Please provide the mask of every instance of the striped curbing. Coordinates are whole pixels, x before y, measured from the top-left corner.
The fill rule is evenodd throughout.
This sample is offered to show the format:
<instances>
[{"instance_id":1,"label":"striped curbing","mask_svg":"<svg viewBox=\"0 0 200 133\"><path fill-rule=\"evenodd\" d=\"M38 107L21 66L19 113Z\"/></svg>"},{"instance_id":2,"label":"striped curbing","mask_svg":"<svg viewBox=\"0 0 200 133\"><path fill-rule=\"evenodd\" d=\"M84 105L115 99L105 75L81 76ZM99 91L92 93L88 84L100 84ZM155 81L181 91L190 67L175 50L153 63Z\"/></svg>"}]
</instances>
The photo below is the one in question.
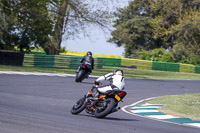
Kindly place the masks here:
<instances>
[{"instance_id":1,"label":"striped curbing","mask_svg":"<svg viewBox=\"0 0 200 133\"><path fill-rule=\"evenodd\" d=\"M146 103L144 104L143 104L139 106L135 106L130 108L130 112L137 115L144 116L150 118L152 118L166 121L171 122L177 123L180 124L188 125L198 127L200 128L200 121L194 121L188 118L175 117L175 116L164 114L158 111L157 109L163 106L163 105L150 104Z\"/></svg>"}]
</instances>

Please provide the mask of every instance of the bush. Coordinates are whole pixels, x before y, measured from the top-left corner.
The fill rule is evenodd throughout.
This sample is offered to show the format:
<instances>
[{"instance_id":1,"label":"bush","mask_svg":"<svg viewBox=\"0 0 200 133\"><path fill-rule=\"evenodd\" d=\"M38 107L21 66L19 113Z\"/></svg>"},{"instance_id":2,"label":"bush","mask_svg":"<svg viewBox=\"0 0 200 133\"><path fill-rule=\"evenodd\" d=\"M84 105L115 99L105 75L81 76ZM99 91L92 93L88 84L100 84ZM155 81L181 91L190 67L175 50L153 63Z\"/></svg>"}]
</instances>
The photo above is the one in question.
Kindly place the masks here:
<instances>
[{"instance_id":1,"label":"bush","mask_svg":"<svg viewBox=\"0 0 200 133\"><path fill-rule=\"evenodd\" d=\"M60 49L60 53L62 53L66 52L66 47L61 47Z\"/></svg>"},{"instance_id":2,"label":"bush","mask_svg":"<svg viewBox=\"0 0 200 133\"><path fill-rule=\"evenodd\" d=\"M159 61L160 61L161 58L165 51L165 49L163 48L158 48L151 51L147 51L143 50L140 52L140 54L139 58L143 60Z\"/></svg>"},{"instance_id":3,"label":"bush","mask_svg":"<svg viewBox=\"0 0 200 133\"><path fill-rule=\"evenodd\" d=\"M152 56L153 54L152 59L154 61L160 61L162 57L162 56L166 50L163 48L156 48L158 49L154 49L152 52Z\"/></svg>"},{"instance_id":4,"label":"bush","mask_svg":"<svg viewBox=\"0 0 200 133\"><path fill-rule=\"evenodd\" d=\"M152 60L152 53L148 51L143 50L140 52L139 59L144 60Z\"/></svg>"},{"instance_id":5,"label":"bush","mask_svg":"<svg viewBox=\"0 0 200 133\"><path fill-rule=\"evenodd\" d=\"M172 53L168 51L164 53L161 58L160 61L165 62L174 62L174 57Z\"/></svg>"},{"instance_id":6,"label":"bush","mask_svg":"<svg viewBox=\"0 0 200 133\"><path fill-rule=\"evenodd\" d=\"M176 46L176 47L172 49L169 51L167 51L163 48L158 48L151 51L142 50L139 54L139 59L144 60L158 61L165 62L173 62L177 63L177 62L185 64L187 64L200 65L200 55L197 55L193 54L190 52L185 48L180 46Z\"/></svg>"},{"instance_id":7,"label":"bush","mask_svg":"<svg viewBox=\"0 0 200 133\"><path fill-rule=\"evenodd\" d=\"M200 56L198 55L191 54L189 60L188 58L187 63L196 65L200 65Z\"/></svg>"}]
</instances>

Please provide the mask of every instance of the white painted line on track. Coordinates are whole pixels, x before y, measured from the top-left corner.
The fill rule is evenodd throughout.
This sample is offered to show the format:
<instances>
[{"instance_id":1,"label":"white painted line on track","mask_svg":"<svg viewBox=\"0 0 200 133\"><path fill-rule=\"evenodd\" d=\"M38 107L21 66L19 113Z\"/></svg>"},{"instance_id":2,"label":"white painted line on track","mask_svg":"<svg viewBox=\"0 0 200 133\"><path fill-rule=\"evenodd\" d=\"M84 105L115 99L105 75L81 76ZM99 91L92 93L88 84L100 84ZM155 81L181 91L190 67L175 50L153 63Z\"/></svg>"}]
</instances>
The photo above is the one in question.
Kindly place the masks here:
<instances>
[{"instance_id":1,"label":"white painted line on track","mask_svg":"<svg viewBox=\"0 0 200 133\"><path fill-rule=\"evenodd\" d=\"M130 109L142 109L155 108L156 109L160 107L161 106L150 106L146 107L140 106L142 107L133 107Z\"/></svg>"},{"instance_id":2,"label":"white painted line on track","mask_svg":"<svg viewBox=\"0 0 200 133\"><path fill-rule=\"evenodd\" d=\"M159 119L169 119L174 118L178 118L180 117L175 117L171 115L150 115L146 117L149 117Z\"/></svg>"},{"instance_id":3,"label":"white painted line on track","mask_svg":"<svg viewBox=\"0 0 200 133\"><path fill-rule=\"evenodd\" d=\"M131 110L132 113L139 113L152 112L160 112L157 110Z\"/></svg>"},{"instance_id":4,"label":"white painted line on track","mask_svg":"<svg viewBox=\"0 0 200 133\"><path fill-rule=\"evenodd\" d=\"M186 125L195 126L200 128L200 123L183 123Z\"/></svg>"},{"instance_id":5,"label":"white painted line on track","mask_svg":"<svg viewBox=\"0 0 200 133\"><path fill-rule=\"evenodd\" d=\"M21 72L7 71L0 71L0 74L11 74L16 75L14 74L21 75L28 75L43 76L51 76L66 77L74 77L77 75L73 74L59 74L55 73L57 74L53 73L44 73L30 72ZM99 78L98 77L100 76L94 76L90 75L89 77Z\"/></svg>"}]
</instances>

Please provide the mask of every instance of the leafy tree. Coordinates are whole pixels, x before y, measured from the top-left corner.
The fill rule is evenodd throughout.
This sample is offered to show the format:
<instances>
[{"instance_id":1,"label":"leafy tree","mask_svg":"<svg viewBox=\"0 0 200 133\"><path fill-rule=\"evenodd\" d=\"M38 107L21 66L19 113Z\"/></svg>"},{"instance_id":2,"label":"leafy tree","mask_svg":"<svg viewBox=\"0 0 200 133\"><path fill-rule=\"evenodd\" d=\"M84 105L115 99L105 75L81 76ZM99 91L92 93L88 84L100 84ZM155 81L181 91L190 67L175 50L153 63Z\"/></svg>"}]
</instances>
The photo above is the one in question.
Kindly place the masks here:
<instances>
[{"instance_id":1,"label":"leafy tree","mask_svg":"<svg viewBox=\"0 0 200 133\"><path fill-rule=\"evenodd\" d=\"M112 33L112 38L108 41L114 43L118 46L125 46L125 56L127 57L131 57L131 55L135 52L139 50L145 49L148 50L156 48L159 48L161 45L161 41L158 37L158 39L153 38L153 29L151 25L150 24L150 20L151 20L153 15L154 15L150 8L150 6L152 2L152 0L135 0L131 2L130 2L128 7L127 7L123 9L119 9L117 13L114 15L118 18L114 21L114 25L115 29Z\"/></svg>"},{"instance_id":2,"label":"leafy tree","mask_svg":"<svg viewBox=\"0 0 200 133\"><path fill-rule=\"evenodd\" d=\"M1 3L0 5L0 17L1 15L0 20L0 40L2 40L3 32L6 31L7 25L6 26L6 21L5 18L6 20L5 14L2 9L3 9L3 5Z\"/></svg>"},{"instance_id":3,"label":"leafy tree","mask_svg":"<svg viewBox=\"0 0 200 133\"><path fill-rule=\"evenodd\" d=\"M146 50L150 50L156 48L163 48L168 49L172 48L179 43L183 45L191 52L198 54L200 53L199 48L200 40L199 36L200 26L200 18L199 14L200 10L200 0L135 0L130 2L128 7L121 9L115 15L118 19L114 23L115 30L112 33L112 37L109 41L114 43L118 46L125 46L125 54L130 57L136 51L145 49Z\"/></svg>"},{"instance_id":4,"label":"leafy tree","mask_svg":"<svg viewBox=\"0 0 200 133\"><path fill-rule=\"evenodd\" d=\"M200 10L199 8L200 4L200 1L196 0L156 0L151 4L151 8L156 15L155 18L151 19L151 24L154 30L153 32L154 38L158 38L162 39L164 45L162 46L166 48L171 47L171 48L178 43L180 43L186 47L191 49L190 50L190 51L195 53L199 53L200 52L196 49L199 49L199 34L198 36L200 29L200 18L199 14Z\"/></svg>"},{"instance_id":5,"label":"leafy tree","mask_svg":"<svg viewBox=\"0 0 200 133\"><path fill-rule=\"evenodd\" d=\"M177 34L176 33L177 41L183 44L189 51L197 55L200 55L200 23L200 7L198 11L191 11L185 14L182 19L179 20L179 24L175 27Z\"/></svg>"},{"instance_id":6,"label":"leafy tree","mask_svg":"<svg viewBox=\"0 0 200 133\"><path fill-rule=\"evenodd\" d=\"M18 46L22 52L24 48L28 49L33 45L37 46L42 45L49 39L44 36L51 35L52 26L51 21L48 17L48 13L46 5L48 1L48 0L39 1L29 0L2 0L0 4L3 6L3 12L5 13L6 17L6 21L8 24L8 30L7 30L2 38L1 44L5 46L9 46L11 47ZM8 47L4 47L5 50Z\"/></svg>"},{"instance_id":7,"label":"leafy tree","mask_svg":"<svg viewBox=\"0 0 200 133\"><path fill-rule=\"evenodd\" d=\"M21 31L17 34L21 35L19 37L19 46L21 50L25 47L28 49L30 48L26 47L26 44L30 44L28 46L32 45L39 46L44 46L44 45L48 40L47 36L53 35L52 34L52 21L48 16L48 11L46 5L49 1L49 0L38 1L28 0L23 0L22 2L18 4L18 7L15 7L19 10L20 14L18 14L18 24L15 26L19 29L16 30ZM21 8L23 8L22 11L21 10L20 12ZM23 6L20 5L22 4Z\"/></svg>"},{"instance_id":8,"label":"leafy tree","mask_svg":"<svg viewBox=\"0 0 200 133\"><path fill-rule=\"evenodd\" d=\"M174 59L174 62L177 62L189 64L193 64L195 65L200 64L200 55L192 53L183 45L182 44L179 44L175 45L173 49L170 51L173 55Z\"/></svg>"},{"instance_id":9,"label":"leafy tree","mask_svg":"<svg viewBox=\"0 0 200 133\"><path fill-rule=\"evenodd\" d=\"M32 0L1 0L0 5L4 7L3 11L6 15L7 20L5 21L9 23L8 30L1 39L1 43L7 46L15 46L15 45L19 47L21 51L25 48L28 49L32 46L41 46L45 50L47 54L59 54L61 42L64 34L66 34L67 38L74 35L82 30L87 27L92 25L96 25L101 27L105 27L109 24L110 20L110 13L104 8L98 6L103 4L100 2L109 2L109 0L92 1L74 0L42 0L38 1ZM7 19L12 18L10 22Z\"/></svg>"},{"instance_id":10,"label":"leafy tree","mask_svg":"<svg viewBox=\"0 0 200 133\"><path fill-rule=\"evenodd\" d=\"M105 3L110 1L108 0L104 0L96 1L90 2L92 1L74 0L60 0L54 4L51 4L50 8L51 12L51 17L52 17L54 21L53 36L50 37L48 41L43 48L47 53L48 54L59 54L60 47L63 35L66 34L67 37L64 38L68 38L72 35L73 36L77 33L79 33L82 29L82 31L87 27L94 25L102 27L106 27L108 23L109 25L110 19L110 13L108 12L103 8L98 8L98 2L103 2Z\"/></svg>"},{"instance_id":11,"label":"leafy tree","mask_svg":"<svg viewBox=\"0 0 200 133\"><path fill-rule=\"evenodd\" d=\"M0 49L12 49L12 47L11 43L7 43L7 42L11 42L11 37L10 39L9 35L12 30L12 29L11 25L14 23L15 19L12 16L12 6L10 1L2 0L0 0L0 17L1 15L0 20Z\"/></svg>"}]
</instances>

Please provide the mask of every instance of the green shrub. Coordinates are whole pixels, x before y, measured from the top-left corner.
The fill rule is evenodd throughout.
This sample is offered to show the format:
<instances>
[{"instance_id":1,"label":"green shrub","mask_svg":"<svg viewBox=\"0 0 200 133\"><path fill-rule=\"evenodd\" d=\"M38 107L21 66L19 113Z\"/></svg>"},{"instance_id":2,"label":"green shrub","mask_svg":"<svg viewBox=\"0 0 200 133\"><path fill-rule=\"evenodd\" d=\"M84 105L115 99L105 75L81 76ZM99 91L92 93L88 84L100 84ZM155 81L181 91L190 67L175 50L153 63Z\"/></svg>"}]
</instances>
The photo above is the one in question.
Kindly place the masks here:
<instances>
[{"instance_id":1,"label":"green shrub","mask_svg":"<svg viewBox=\"0 0 200 133\"><path fill-rule=\"evenodd\" d=\"M143 60L159 61L160 61L161 58L165 51L165 49L163 48L158 48L156 49L155 49L151 51L142 50L140 53L140 54L139 58Z\"/></svg>"},{"instance_id":2,"label":"green shrub","mask_svg":"<svg viewBox=\"0 0 200 133\"><path fill-rule=\"evenodd\" d=\"M152 52L152 56L153 54L152 59L154 61L160 61L162 57L162 56L166 50L163 48L156 48L158 49L154 49Z\"/></svg>"},{"instance_id":3,"label":"green shrub","mask_svg":"<svg viewBox=\"0 0 200 133\"><path fill-rule=\"evenodd\" d=\"M152 60L152 53L148 51L144 50L143 49L140 53L139 59L144 60Z\"/></svg>"},{"instance_id":4,"label":"green shrub","mask_svg":"<svg viewBox=\"0 0 200 133\"><path fill-rule=\"evenodd\" d=\"M187 63L196 65L200 65L200 56L198 55L191 54L189 60L188 58L188 62Z\"/></svg>"},{"instance_id":5,"label":"green shrub","mask_svg":"<svg viewBox=\"0 0 200 133\"><path fill-rule=\"evenodd\" d=\"M62 53L66 52L66 47L61 47L60 49L60 53Z\"/></svg>"},{"instance_id":6,"label":"green shrub","mask_svg":"<svg viewBox=\"0 0 200 133\"><path fill-rule=\"evenodd\" d=\"M168 51L166 53L165 51L160 60L160 61L165 62L174 62L174 57L172 53Z\"/></svg>"}]
</instances>

